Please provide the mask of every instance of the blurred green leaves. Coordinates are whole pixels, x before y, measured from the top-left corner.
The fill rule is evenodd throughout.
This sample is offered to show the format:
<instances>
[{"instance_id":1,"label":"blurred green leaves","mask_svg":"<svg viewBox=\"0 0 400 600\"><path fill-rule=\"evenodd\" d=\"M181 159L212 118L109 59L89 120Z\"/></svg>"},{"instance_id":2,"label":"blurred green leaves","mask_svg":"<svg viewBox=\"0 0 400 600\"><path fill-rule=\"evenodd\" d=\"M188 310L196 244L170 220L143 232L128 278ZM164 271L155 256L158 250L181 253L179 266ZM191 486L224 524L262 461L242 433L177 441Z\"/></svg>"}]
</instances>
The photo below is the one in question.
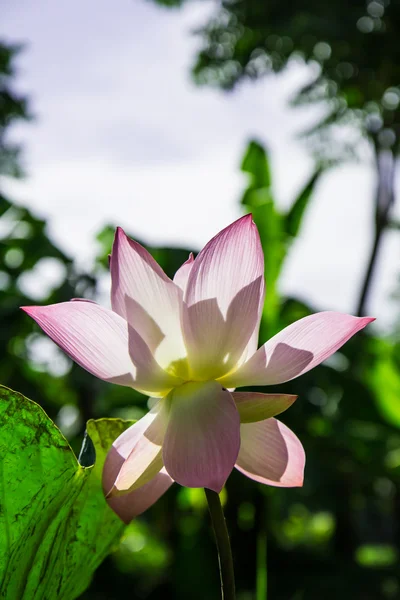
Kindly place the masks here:
<instances>
[{"instance_id":1,"label":"blurred green leaves","mask_svg":"<svg viewBox=\"0 0 400 600\"><path fill-rule=\"evenodd\" d=\"M380 147L393 147L396 154L400 148L399 132L400 116L400 87L399 52L397 34L400 22L400 8L398 3L381 0L355 0L351 5L343 0L325 3L315 1L301 1L288 5L275 0L238 0L217 3L207 22L195 30L203 44L195 60L193 75L198 83L229 90L245 80L252 81L283 70L289 63L302 61L311 65L309 76L296 92L294 104L313 104L324 101L324 109L317 117L318 125L309 130L314 136L314 149L318 155L324 154L328 160L341 160L352 157L361 136L335 136L335 126L354 127L376 141Z\"/></svg>"},{"instance_id":2,"label":"blurred green leaves","mask_svg":"<svg viewBox=\"0 0 400 600\"><path fill-rule=\"evenodd\" d=\"M22 176L23 171L19 162L20 154L20 149L19 145L12 143L5 133L9 125L21 120L26 120L30 118L28 110L28 103L26 98L17 94L10 84L15 73L15 60L22 48L19 44L6 44L0 41L0 175L6 175L16 177Z\"/></svg>"},{"instance_id":3,"label":"blurred green leaves","mask_svg":"<svg viewBox=\"0 0 400 600\"><path fill-rule=\"evenodd\" d=\"M364 545L358 548L356 552L356 559L358 563L366 567L375 568L390 566L396 563L398 559L397 551L395 547L388 545L376 545L370 544L368 545Z\"/></svg>"},{"instance_id":4,"label":"blurred green leaves","mask_svg":"<svg viewBox=\"0 0 400 600\"><path fill-rule=\"evenodd\" d=\"M372 346L375 360L374 368L368 371L367 376L368 382L374 392L374 396L378 409L385 420L396 427L400 428L400 344L391 343L390 341L377 339Z\"/></svg>"},{"instance_id":5,"label":"blurred green leaves","mask_svg":"<svg viewBox=\"0 0 400 600\"><path fill-rule=\"evenodd\" d=\"M0 449L1 463L0 494L1 502L0 525L0 596L9 600L22 599L62 598L66 600L77 598L89 584L94 571L121 537L124 527L105 502L101 486L101 473L106 454L113 441L131 423L110 419L88 421L87 432L95 449L96 461L93 467L81 467L66 440L40 407L20 394L2 387L0 391Z\"/></svg>"},{"instance_id":6,"label":"blurred green leaves","mask_svg":"<svg viewBox=\"0 0 400 600\"><path fill-rule=\"evenodd\" d=\"M282 545L288 548L302 545L312 547L318 547L321 552L333 537L335 528L335 523L333 515L328 512L318 512L313 514L308 510L306 506L299 504L293 504L290 510L290 513L287 518L275 532Z\"/></svg>"}]
</instances>

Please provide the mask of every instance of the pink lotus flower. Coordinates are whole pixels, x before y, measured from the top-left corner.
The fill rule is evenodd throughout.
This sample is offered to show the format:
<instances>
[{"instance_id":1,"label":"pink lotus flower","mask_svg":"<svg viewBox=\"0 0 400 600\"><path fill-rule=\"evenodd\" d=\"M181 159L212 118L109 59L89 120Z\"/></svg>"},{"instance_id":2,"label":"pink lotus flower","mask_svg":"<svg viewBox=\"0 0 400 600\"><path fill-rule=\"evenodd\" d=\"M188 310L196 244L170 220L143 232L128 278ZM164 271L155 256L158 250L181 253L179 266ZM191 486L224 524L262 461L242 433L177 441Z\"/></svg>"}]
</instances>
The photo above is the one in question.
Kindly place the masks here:
<instances>
[{"instance_id":1,"label":"pink lotus flower","mask_svg":"<svg viewBox=\"0 0 400 600\"><path fill-rule=\"evenodd\" d=\"M92 374L106 381L133 388L158 400L148 414L123 433L114 443L104 466L103 486L110 505L123 520L128 522L158 499L174 481L184 486L209 488L219 492L234 467L255 481L270 485L289 487L302 485L305 457L301 443L285 425L273 418L292 404L297 396L231 391L240 386L274 385L288 381L308 371L330 356L352 336L373 320L332 312L321 312L299 320L282 331L257 350L258 334L264 299L264 261L258 230L249 214L223 230L208 243L194 260L192 254L171 280L143 247L126 236L122 229L117 230L111 257L112 311L89 301L79 300L43 307L23 308L69 356Z\"/></svg>"}]
</instances>

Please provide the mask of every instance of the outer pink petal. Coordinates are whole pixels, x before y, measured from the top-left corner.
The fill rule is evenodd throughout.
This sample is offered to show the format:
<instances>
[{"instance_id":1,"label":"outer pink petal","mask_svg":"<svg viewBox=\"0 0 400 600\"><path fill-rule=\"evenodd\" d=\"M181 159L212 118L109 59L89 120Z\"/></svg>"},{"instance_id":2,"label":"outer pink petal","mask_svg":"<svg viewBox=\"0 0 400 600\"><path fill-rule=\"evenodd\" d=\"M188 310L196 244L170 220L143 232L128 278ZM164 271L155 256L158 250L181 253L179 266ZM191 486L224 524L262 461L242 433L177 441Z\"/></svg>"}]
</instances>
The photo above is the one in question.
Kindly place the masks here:
<instances>
[{"instance_id":1,"label":"outer pink petal","mask_svg":"<svg viewBox=\"0 0 400 600\"><path fill-rule=\"evenodd\" d=\"M271 385L288 381L310 370L325 360L335 352L356 333L375 319L368 317L360 318L345 314L327 311L319 313L303 318L284 329L266 343L244 364L235 372L219 381L226 387L239 387L245 385Z\"/></svg>"},{"instance_id":2,"label":"outer pink petal","mask_svg":"<svg viewBox=\"0 0 400 600\"><path fill-rule=\"evenodd\" d=\"M241 438L241 447L235 467L248 477L260 483L280 487L298 487L303 485L303 478L305 462L305 455L304 450L300 442L293 432L283 424L275 419L270 419L254 423L242 424L240 428Z\"/></svg>"},{"instance_id":3,"label":"outer pink petal","mask_svg":"<svg viewBox=\"0 0 400 600\"><path fill-rule=\"evenodd\" d=\"M170 476L181 485L189 487L204 487L220 492L235 463L238 453L240 444L239 425L240 427L239 415L230 394L215 382L189 383L173 391L169 399L171 404L169 421L163 444L163 458L165 467Z\"/></svg>"},{"instance_id":4,"label":"outer pink petal","mask_svg":"<svg viewBox=\"0 0 400 600\"><path fill-rule=\"evenodd\" d=\"M163 439L167 422L167 413L165 409L165 401L161 400L154 408L117 438L113 444L107 456L103 470L103 487L107 496L111 496L123 492L140 487L154 477L162 468L161 446Z\"/></svg>"},{"instance_id":5,"label":"outer pink petal","mask_svg":"<svg viewBox=\"0 0 400 600\"><path fill-rule=\"evenodd\" d=\"M118 315L92 302L80 301L74 301L45 306L39 306L21 307L25 312L34 319L47 335L57 344L76 362L95 376L105 380L123 385L132 386L134 366L131 361L128 350L128 327L126 321Z\"/></svg>"},{"instance_id":6,"label":"outer pink petal","mask_svg":"<svg viewBox=\"0 0 400 600\"><path fill-rule=\"evenodd\" d=\"M167 490L172 485L173 481L164 468L157 475L147 483L141 487L125 494L121 496L107 498L107 501L112 510L127 524L134 518L142 513L158 500Z\"/></svg>"},{"instance_id":7,"label":"outer pink petal","mask_svg":"<svg viewBox=\"0 0 400 600\"><path fill-rule=\"evenodd\" d=\"M176 284L171 281L153 258L141 245L127 237L121 228L117 228L110 262L112 282L111 298L113 310L125 318L139 334L153 353L157 351L157 358L162 366L166 367L171 362L185 356L185 350L181 332L180 319L180 308L182 300L182 291Z\"/></svg>"},{"instance_id":8,"label":"outer pink petal","mask_svg":"<svg viewBox=\"0 0 400 600\"><path fill-rule=\"evenodd\" d=\"M253 392L233 392L232 395L240 416L241 423L250 423L264 420L275 416L287 410L294 402L297 398L297 395L280 394L265 394Z\"/></svg>"},{"instance_id":9,"label":"outer pink petal","mask_svg":"<svg viewBox=\"0 0 400 600\"><path fill-rule=\"evenodd\" d=\"M179 384L181 380L165 372L155 360L148 347L136 331L119 315L94 303L83 300L74 301L45 306L21 307L24 311L32 317L49 337L56 343L77 363L97 377L116 384L129 386L149 395L166 395L172 387Z\"/></svg>"},{"instance_id":10,"label":"outer pink petal","mask_svg":"<svg viewBox=\"0 0 400 600\"><path fill-rule=\"evenodd\" d=\"M186 288L188 278L191 271L193 265L194 259L193 253L191 252L188 258L177 271L173 279L174 283L179 286L182 290L184 292Z\"/></svg>"},{"instance_id":11,"label":"outer pink petal","mask_svg":"<svg viewBox=\"0 0 400 600\"><path fill-rule=\"evenodd\" d=\"M260 313L264 291L264 258L257 229L252 220L251 215L247 215L223 230L209 242L196 258L189 275L185 292L183 312L183 328L190 364L196 376L215 378L220 376L232 369L240 358L259 323Z\"/></svg>"}]
</instances>

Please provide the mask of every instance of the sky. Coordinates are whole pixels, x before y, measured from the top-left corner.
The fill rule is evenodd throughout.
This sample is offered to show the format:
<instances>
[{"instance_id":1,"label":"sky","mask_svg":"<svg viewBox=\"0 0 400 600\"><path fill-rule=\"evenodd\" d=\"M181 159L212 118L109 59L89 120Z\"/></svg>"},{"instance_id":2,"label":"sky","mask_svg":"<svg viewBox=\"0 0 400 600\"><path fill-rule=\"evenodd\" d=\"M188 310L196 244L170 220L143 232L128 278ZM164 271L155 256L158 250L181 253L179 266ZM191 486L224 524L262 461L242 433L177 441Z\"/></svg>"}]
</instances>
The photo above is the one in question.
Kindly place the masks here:
<instances>
[{"instance_id":1,"label":"sky","mask_svg":"<svg viewBox=\"0 0 400 600\"><path fill-rule=\"evenodd\" d=\"M51 237L82 264L89 264L95 253L94 235L106 224L120 225L135 236L154 245L174 245L200 249L214 234L241 215L239 200L247 181L238 168L249 139L256 137L270 149L275 194L280 206L286 208L312 172L313 162L296 135L316 120L315 108L291 109L287 102L300 84L311 76L308 69L298 64L291 65L284 74L241 85L233 94L195 86L189 72L200 41L192 33L212 12L213 2L195 0L179 10L164 9L147 0L120 0L117 4L101 0L59 2L20 0L2 0L2 37L11 42L27 42L18 62L17 89L30 95L35 121L15 127L12 135L24 144L27 179L4 182L3 187L10 196L48 220ZM291 251L280 282L283 293L295 294L321 310L354 311L372 237L374 178L371 164L341 166L324 176L317 189L300 236ZM390 300L398 276L399 236L395 232L387 234L380 256L369 312L378 318L378 326L386 327L396 313L394 302Z\"/></svg>"}]
</instances>

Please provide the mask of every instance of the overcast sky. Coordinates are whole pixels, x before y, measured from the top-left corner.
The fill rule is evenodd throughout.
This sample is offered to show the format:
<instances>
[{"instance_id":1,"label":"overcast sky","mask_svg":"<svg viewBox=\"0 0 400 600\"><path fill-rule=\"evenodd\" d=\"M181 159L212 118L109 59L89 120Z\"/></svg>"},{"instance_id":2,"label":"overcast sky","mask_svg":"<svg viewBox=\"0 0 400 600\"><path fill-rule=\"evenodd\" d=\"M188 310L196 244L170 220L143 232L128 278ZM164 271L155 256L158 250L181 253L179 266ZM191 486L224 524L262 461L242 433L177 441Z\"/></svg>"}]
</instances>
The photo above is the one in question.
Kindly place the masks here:
<instances>
[{"instance_id":1,"label":"overcast sky","mask_svg":"<svg viewBox=\"0 0 400 600\"><path fill-rule=\"evenodd\" d=\"M189 71L199 41L190 32L205 20L213 5L203 1L190 3L182 10L165 10L145 0L120 0L117 4L103 0L52 2L41 0L2 0L2 25L7 41L27 41L26 51L19 58L18 88L30 95L36 122L17 127L13 134L24 143L28 178L22 182L7 182L7 193L48 219L51 236L67 251L86 263L94 255L94 235L106 222L117 224L152 244L184 245L198 249L216 232L241 215L238 203L245 181L238 168L248 139L255 136L271 148L276 195L281 206L287 205L312 171L312 162L301 143L294 141L295 135L316 118L311 109L293 110L286 105L289 97L308 76L307 70L295 64L284 75L242 86L230 95L193 85ZM292 250L282 278L281 288L314 303L317 309L354 310L372 233L374 179L370 165L340 167L325 176L319 185L301 235ZM388 323L395 307L389 300L398 272L399 240L395 233L387 235L378 266L379 276L369 308L382 324Z\"/></svg>"}]
</instances>

